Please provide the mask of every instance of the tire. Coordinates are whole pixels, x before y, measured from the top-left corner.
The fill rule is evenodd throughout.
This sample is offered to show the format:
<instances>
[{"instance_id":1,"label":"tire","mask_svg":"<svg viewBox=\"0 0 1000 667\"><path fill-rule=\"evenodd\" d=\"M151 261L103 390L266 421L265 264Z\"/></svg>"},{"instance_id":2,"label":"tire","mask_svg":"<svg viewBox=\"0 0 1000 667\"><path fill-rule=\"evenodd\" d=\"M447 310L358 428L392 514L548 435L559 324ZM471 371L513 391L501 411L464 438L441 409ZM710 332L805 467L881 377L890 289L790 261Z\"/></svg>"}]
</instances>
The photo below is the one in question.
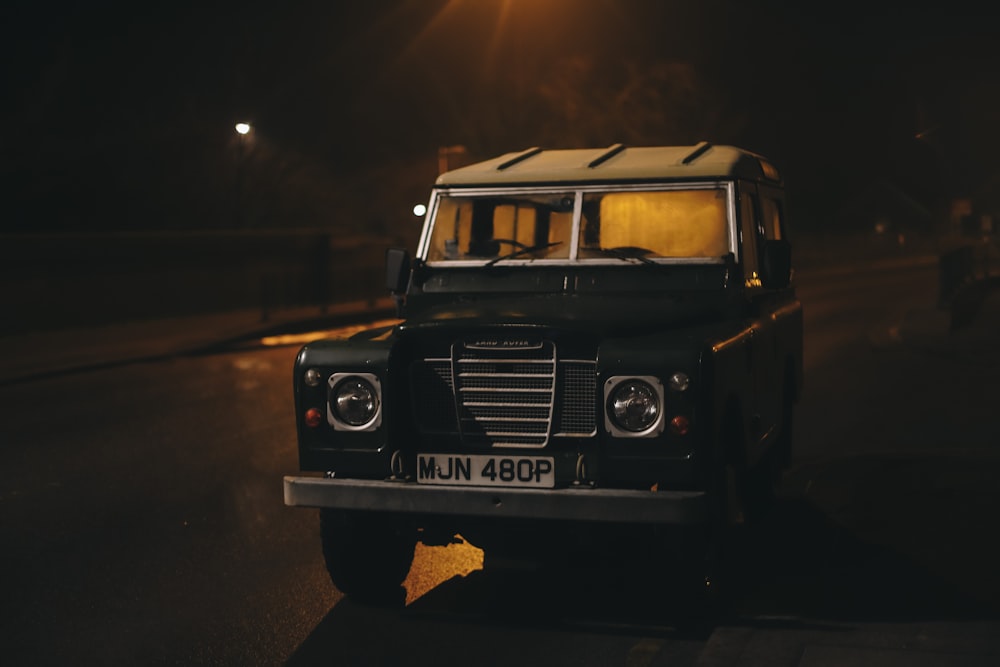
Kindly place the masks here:
<instances>
[{"instance_id":1,"label":"tire","mask_svg":"<svg viewBox=\"0 0 1000 667\"><path fill-rule=\"evenodd\" d=\"M391 515L376 513L320 509L320 530L323 553L327 571L335 587L354 601L364 604L382 606L401 606L405 601L405 590L402 586L412 564L417 538L416 527Z\"/></svg>"},{"instance_id":2,"label":"tire","mask_svg":"<svg viewBox=\"0 0 1000 667\"><path fill-rule=\"evenodd\" d=\"M684 529L681 554L682 566L678 590L687 608L685 623L692 626L706 626L715 623L728 609L735 588L739 546L748 516L751 512L747 506L748 475L741 454L743 445L742 430L738 411L730 405L719 433L721 440L717 458L708 474L708 495L707 516L704 523Z\"/></svg>"},{"instance_id":3,"label":"tire","mask_svg":"<svg viewBox=\"0 0 1000 667\"><path fill-rule=\"evenodd\" d=\"M699 632L703 629L715 626L724 616L729 607L732 587L732 530L719 519L702 525L677 528L675 556L677 568L663 573L662 580L657 582L657 588L662 587L669 601L670 622L687 631Z\"/></svg>"}]
</instances>

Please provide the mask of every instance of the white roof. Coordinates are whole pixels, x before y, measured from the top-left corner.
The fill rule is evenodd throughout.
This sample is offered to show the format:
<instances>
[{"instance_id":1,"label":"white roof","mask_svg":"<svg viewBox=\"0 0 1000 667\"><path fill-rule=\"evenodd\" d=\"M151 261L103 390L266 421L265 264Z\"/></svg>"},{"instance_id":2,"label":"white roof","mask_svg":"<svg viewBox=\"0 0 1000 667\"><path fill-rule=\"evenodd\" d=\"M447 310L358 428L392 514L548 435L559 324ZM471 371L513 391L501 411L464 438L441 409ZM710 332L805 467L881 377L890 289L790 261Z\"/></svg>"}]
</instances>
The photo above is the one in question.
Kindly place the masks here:
<instances>
[{"instance_id":1,"label":"white roof","mask_svg":"<svg viewBox=\"0 0 1000 667\"><path fill-rule=\"evenodd\" d=\"M502 155L496 158L450 171L440 175L435 183L441 187L449 187L557 183L583 183L685 180L690 179L739 178L780 182L780 177L775 167L759 155L731 146L718 146L702 142L693 146L653 147L627 147L619 143L606 148L551 150L534 149Z\"/></svg>"}]
</instances>

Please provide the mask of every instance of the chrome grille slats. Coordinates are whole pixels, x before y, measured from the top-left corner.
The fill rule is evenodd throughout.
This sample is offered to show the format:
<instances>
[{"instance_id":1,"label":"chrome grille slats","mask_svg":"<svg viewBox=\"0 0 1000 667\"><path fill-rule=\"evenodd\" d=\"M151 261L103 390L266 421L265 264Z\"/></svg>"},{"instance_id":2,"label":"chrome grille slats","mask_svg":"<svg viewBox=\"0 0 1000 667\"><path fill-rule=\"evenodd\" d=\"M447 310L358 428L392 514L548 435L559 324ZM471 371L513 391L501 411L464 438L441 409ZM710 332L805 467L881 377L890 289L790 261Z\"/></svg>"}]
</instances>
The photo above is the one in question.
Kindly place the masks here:
<instances>
[{"instance_id":1,"label":"chrome grille slats","mask_svg":"<svg viewBox=\"0 0 1000 667\"><path fill-rule=\"evenodd\" d=\"M596 433L596 362L592 360L559 360L554 342L544 341L510 343L499 337L452 343L451 358L437 357L414 361L411 367L411 383L415 421L420 431L429 434L455 434L469 447L544 448L553 436L593 437Z\"/></svg>"},{"instance_id":2,"label":"chrome grille slats","mask_svg":"<svg viewBox=\"0 0 1000 667\"><path fill-rule=\"evenodd\" d=\"M453 346L453 382L458 399L459 428L463 441L471 445L502 447L544 447L549 438L556 380L556 355L554 343L547 341L536 344L506 345L499 341L494 345L483 345L483 340L471 345L458 341ZM535 402L529 407L524 407L523 396L534 396Z\"/></svg>"}]
</instances>

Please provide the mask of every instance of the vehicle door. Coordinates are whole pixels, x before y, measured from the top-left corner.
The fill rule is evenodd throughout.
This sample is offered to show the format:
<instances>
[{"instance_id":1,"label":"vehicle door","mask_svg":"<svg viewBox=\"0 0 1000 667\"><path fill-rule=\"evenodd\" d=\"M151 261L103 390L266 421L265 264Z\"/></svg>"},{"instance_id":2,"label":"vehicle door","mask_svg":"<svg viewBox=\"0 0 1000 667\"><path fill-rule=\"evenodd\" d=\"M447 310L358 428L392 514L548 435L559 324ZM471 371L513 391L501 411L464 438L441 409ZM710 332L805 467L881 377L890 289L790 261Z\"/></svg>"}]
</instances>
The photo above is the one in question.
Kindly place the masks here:
<instances>
[{"instance_id":1,"label":"vehicle door","mask_svg":"<svg viewBox=\"0 0 1000 667\"><path fill-rule=\"evenodd\" d=\"M752 464L763 453L771 436L776 434L781 411L781 372L778 366L781 359L775 322L780 306L773 291L764 287L760 276L760 256L764 235L761 218L760 194L756 184L742 181L739 188L740 204L740 230L744 288L750 303L749 316L751 321L750 348L748 352L751 393L747 407L748 427L748 455Z\"/></svg>"}]
</instances>

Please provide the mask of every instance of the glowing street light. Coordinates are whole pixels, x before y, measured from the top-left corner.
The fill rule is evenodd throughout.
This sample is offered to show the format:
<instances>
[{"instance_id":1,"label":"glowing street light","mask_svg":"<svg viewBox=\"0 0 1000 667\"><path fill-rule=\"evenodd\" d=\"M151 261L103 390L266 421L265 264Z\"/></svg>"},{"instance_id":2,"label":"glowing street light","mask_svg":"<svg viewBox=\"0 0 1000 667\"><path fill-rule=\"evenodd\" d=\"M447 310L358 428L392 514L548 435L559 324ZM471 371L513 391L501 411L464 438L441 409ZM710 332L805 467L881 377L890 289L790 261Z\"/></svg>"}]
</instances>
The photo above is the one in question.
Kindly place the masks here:
<instances>
[{"instance_id":1,"label":"glowing street light","mask_svg":"<svg viewBox=\"0 0 1000 667\"><path fill-rule=\"evenodd\" d=\"M418 217L423 217L426 213L427 209L426 205L422 204L415 204L412 210L413 214Z\"/></svg>"},{"instance_id":2,"label":"glowing street light","mask_svg":"<svg viewBox=\"0 0 1000 667\"><path fill-rule=\"evenodd\" d=\"M234 127L238 135L236 162L236 176L234 196L234 226L239 229L244 223L244 186L247 143L252 141L250 134L252 127L248 122L237 122Z\"/></svg>"}]
</instances>

